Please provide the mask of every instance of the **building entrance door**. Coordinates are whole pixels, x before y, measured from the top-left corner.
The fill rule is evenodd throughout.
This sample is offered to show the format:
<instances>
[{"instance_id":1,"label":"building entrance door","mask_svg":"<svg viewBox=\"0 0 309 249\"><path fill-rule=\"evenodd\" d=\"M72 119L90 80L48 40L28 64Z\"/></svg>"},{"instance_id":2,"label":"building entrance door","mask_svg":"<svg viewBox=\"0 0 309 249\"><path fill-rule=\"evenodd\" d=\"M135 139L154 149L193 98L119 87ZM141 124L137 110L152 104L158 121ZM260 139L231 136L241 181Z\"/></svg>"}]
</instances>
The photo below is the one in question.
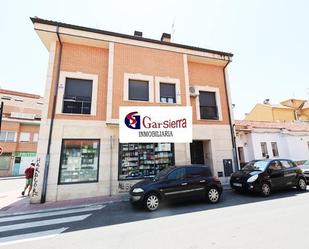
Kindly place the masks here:
<instances>
[{"instance_id":1,"label":"building entrance door","mask_svg":"<svg viewBox=\"0 0 309 249\"><path fill-rule=\"evenodd\" d=\"M20 167L21 157L15 157L14 165L13 170L13 176L17 176L19 175Z\"/></svg>"},{"instance_id":2,"label":"building entrance door","mask_svg":"<svg viewBox=\"0 0 309 249\"><path fill-rule=\"evenodd\" d=\"M191 164L203 164L205 163L204 158L204 152L203 145L203 141L193 140L192 144L191 142L190 145L190 150L191 160Z\"/></svg>"}]
</instances>

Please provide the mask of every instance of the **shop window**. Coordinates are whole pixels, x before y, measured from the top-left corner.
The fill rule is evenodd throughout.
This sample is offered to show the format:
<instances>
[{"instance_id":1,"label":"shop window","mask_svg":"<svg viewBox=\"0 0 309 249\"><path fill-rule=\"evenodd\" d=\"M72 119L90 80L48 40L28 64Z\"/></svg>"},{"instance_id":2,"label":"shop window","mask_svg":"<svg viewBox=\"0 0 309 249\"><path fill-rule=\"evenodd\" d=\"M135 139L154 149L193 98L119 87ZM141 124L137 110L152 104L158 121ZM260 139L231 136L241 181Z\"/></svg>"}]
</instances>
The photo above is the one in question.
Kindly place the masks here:
<instances>
[{"instance_id":1,"label":"shop window","mask_svg":"<svg viewBox=\"0 0 309 249\"><path fill-rule=\"evenodd\" d=\"M261 145L262 157L269 157L267 146L266 142L262 142L260 143Z\"/></svg>"},{"instance_id":2,"label":"shop window","mask_svg":"<svg viewBox=\"0 0 309 249\"><path fill-rule=\"evenodd\" d=\"M29 142L30 140L30 133L22 132L20 134L20 140L19 138L20 142Z\"/></svg>"},{"instance_id":3,"label":"shop window","mask_svg":"<svg viewBox=\"0 0 309 249\"><path fill-rule=\"evenodd\" d=\"M129 100L145 101L149 101L149 82L147 81L137 80L129 79Z\"/></svg>"},{"instance_id":4,"label":"shop window","mask_svg":"<svg viewBox=\"0 0 309 249\"><path fill-rule=\"evenodd\" d=\"M271 142L272 152L274 157L278 157L279 155L277 144L276 142Z\"/></svg>"},{"instance_id":5,"label":"shop window","mask_svg":"<svg viewBox=\"0 0 309 249\"><path fill-rule=\"evenodd\" d=\"M160 102L165 103L176 103L176 97L175 84L165 83L160 83Z\"/></svg>"},{"instance_id":6,"label":"shop window","mask_svg":"<svg viewBox=\"0 0 309 249\"><path fill-rule=\"evenodd\" d=\"M10 153L5 153L1 155L0 158L0 170L9 170L11 163L12 158L12 154Z\"/></svg>"},{"instance_id":7,"label":"shop window","mask_svg":"<svg viewBox=\"0 0 309 249\"><path fill-rule=\"evenodd\" d=\"M85 139L86 140L68 139L64 139L62 143L61 155L59 177L59 184L79 183L86 182L98 182L99 152L99 140Z\"/></svg>"},{"instance_id":8,"label":"shop window","mask_svg":"<svg viewBox=\"0 0 309 249\"><path fill-rule=\"evenodd\" d=\"M92 80L77 79L71 78L66 78L65 88L63 102L63 113L78 114L90 114L91 112L92 89Z\"/></svg>"},{"instance_id":9,"label":"shop window","mask_svg":"<svg viewBox=\"0 0 309 249\"><path fill-rule=\"evenodd\" d=\"M169 166L174 165L174 145L170 143L123 143L119 145L119 179L122 180L131 179L152 178L159 172L165 168Z\"/></svg>"},{"instance_id":10,"label":"shop window","mask_svg":"<svg viewBox=\"0 0 309 249\"><path fill-rule=\"evenodd\" d=\"M219 120L218 111L216 100L216 94L215 92L201 91L199 93L200 111L200 118L202 119Z\"/></svg>"}]
</instances>

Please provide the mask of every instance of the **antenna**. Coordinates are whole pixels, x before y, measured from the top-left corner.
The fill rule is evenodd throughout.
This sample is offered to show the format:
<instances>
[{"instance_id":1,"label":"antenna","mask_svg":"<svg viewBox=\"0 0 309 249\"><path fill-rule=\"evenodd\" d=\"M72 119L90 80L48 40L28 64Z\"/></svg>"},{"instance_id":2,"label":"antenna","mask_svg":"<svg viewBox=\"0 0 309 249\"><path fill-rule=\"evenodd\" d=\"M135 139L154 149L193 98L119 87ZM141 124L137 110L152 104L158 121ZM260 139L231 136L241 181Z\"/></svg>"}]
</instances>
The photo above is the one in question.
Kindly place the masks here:
<instances>
[{"instance_id":1,"label":"antenna","mask_svg":"<svg viewBox=\"0 0 309 249\"><path fill-rule=\"evenodd\" d=\"M171 40L173 43L174 39L175 29L176 16L175 16L172 23L171 30Z\"/></svg>"}]
</instances>

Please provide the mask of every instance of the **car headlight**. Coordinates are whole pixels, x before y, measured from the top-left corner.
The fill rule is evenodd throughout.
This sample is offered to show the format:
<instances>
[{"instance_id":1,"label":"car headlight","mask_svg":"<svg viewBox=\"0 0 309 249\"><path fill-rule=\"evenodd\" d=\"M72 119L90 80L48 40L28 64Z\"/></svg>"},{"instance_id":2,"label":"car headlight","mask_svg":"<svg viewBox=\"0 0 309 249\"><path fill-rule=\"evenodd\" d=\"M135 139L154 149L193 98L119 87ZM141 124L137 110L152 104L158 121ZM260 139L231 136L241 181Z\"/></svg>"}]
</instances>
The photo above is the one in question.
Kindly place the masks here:
<instances>
[{"instance_id":1,"label":"car headlight","mask_svg":"<svg viewBox=\"0 0 309 249\"><path fill-rule=\"evenodd\" d=\"M246 181L249 183L251 183L257 180L258 176L258 174L252 176Z\"/></svg>"},{"instance_id":2,"label":"car headlight","mask_svg":"<svg viewBox=\"0 0 309 249\"><path fill-rule=\"evenodd\" d=\"M145 191L141 188L134 188L132 192L135 193L141 193Z\"/></svg>"}]
</instances>

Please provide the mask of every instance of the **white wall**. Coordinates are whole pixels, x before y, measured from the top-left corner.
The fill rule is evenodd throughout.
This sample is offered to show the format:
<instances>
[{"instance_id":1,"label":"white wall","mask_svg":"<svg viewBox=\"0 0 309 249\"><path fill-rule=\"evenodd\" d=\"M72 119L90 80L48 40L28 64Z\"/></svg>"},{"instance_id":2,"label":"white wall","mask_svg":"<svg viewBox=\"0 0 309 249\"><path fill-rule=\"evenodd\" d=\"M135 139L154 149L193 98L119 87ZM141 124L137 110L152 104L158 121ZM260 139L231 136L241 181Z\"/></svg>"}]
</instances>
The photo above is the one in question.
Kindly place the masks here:
<instances>
[{"instance_id":1,"label":"white wall","mask_svg":"<svg viewBox=\"0 0 309 249\"><path fill-rule=\"evenodd\" d=\"M276 142L277 144L279 155L277 158L284 158L291 159L296 161L301 160L309 160L309 150L308 146L309 138L309 132L293 132L282 131L278 129L266 130L260 129L256 129L251 132L238 132L236 141L237 143L237 147L243 147L244 149L245 161L247 162L251 160L258 159L263 159L262 155L261 146L260 142L266 142L267 144L268 153L270 158L274 158L272 151L271 142Z\"/></svg>"}]
</instances>

